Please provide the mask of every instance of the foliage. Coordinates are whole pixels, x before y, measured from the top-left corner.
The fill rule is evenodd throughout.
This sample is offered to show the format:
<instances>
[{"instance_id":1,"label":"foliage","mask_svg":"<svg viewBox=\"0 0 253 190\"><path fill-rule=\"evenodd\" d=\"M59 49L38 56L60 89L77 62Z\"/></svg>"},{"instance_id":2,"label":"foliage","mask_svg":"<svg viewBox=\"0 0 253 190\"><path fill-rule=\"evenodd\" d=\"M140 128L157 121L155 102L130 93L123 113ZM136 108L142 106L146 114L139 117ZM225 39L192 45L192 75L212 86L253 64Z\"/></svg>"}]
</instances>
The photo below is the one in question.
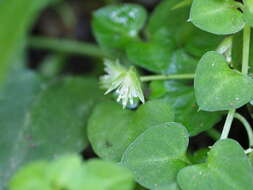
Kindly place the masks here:
<instances>
[{"instance_id":1,"label":"foliage","mask_svg":"<svg viewBox=\"0 0 253 190\"><path fill-rule=\"evenodd\" d=\"M116 190L119 186L123 190L131 190L134 185L131 173L126 169L119 166L113 163L95 159L86 162L82 162L81 158L76 155L67 155L55 160L51 162L41 161L37 161L30 164L18 171L13 178L10 183L10 190L24 190L41 189L46 190L67 189L72 190L85 189L108 190Z\"/></svg>"},{"instance_id":2,"label":"foliage","mask_svg":"<svg viewBox=\"0 0 253 190\"><path fill-rule=\"evenodd\" d=\"M106 1L107 5L94 11L92 15L91 27L98 46L88 43L35 37L31 42L27 36L36 17L44 7L48 6L59 11L59 6L65 3L61 1L17 0L0 0L0 86L0 189L21 190L39 189L48 190L132 190L136 189L167 190L253 190L253 132L250 125L252 118L241 116L239 112L246 116L252 113L253 88L251 27L253 27L253 0L238 1L234 0L163 0L150 12L139 4ZM74 76L64 71L67 63L61 64L72 53L99 58L89 60L95 67L79 76ZM33 48L47 48L54 52L36 70L29 70L26 53L29 42ZM245 128L249 139L249 148L244 149L237 141L227 138L234 118L238 119ZM205 131L216 142L210 147L192 146L192 136L203 135ZM99 159L81 160L85 150L93 151ZM100 86L97 79L102 73L99 64L101 55L104 59L106 75L100 77ZM225 113L228 112L222 132L216 131L217 123L223 124ZM104 88L105 96L99 87Z\"/></svg>"}]
</instances>

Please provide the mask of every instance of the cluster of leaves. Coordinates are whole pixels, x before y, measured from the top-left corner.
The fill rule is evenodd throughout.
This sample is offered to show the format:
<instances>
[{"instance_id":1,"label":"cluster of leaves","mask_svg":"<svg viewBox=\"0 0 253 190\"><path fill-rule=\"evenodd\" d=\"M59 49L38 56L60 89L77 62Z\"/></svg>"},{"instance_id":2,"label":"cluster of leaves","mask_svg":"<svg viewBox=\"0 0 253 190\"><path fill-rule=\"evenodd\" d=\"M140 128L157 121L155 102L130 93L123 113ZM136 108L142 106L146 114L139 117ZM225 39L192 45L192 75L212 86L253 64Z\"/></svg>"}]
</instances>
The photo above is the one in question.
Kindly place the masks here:
<instances>
[{"instance_id":1,"label":"cluster of leaves","mask_svg":"<svg viewBox=\"0 0 253 190\"><path fill-rule=\"evenodd\" d=\"M51 160L67 153L79 153L90 143L95 153L103 160L94 160L82 163L79 157L74 156L62 157L51 162L45 161L35 162L26 166L15 174L9 186L11 190L48 189L58 189L77 190L81 189L112 190L116 189L129 190L134 189L132 177L145 188L156 190L207 190L211 189L224 190L249 190L253 188L253 166L243 149L236 141L229 139L217 141L209 150L201 150L194 156L189 156L188 152L189 138L211 128L219 121L226 110L238 108L253 100L253 79L235 69L240 69L241 49L241 29L247 24L252 25L252 4L250 0L245 0L243 4L233 0L194 0L190 8L191 1L165 0L160 3L149 17L147 12L142 6L133 4L108 5L94 12L92 23L93 31L97 41L108 57L118 59L126 65L135 65L141 73L144 70L159 74L182 74L195 73L194 86L190 80L178 81L154 81L147 84L146 103L131 109L124 109L111 98L104 99L96 79L89 77L63 77L48 81L43 80L38 73L28 71L20 60L24 60L23 53L25 36L34 16L46 3L42 3L38 0L8 0L0 1L0 23L14 31L13 36L6 38L11 33L7 30L0 30L0 49L3 55L0 56L0 79L1 89L0 124L1 128L0 141L0 188L5 188L11 176L23 165L34 160ZM228 49L232 51L231 63L227 63L226 57L215 50L225 38L214 34L231 34L239 32L233 39L233 45ZM20 13L20 26L9 26L13 11ZM29 11L23 12L28 5ZM198 153L203 154L200 160Z\"/></svg>"},{"instance_id":2,"label":"cluster of leaves","mask_svg":"<svg viewBox=\"0 0 253 190\"><path fill-rule=\"evenodd\" d=\"M131 190L134 185L131 173L126 169L118 166L110 162L98 160L90 160L87 162L82 162L81 158L75 155L70 155L68 156L64 156L51 162L41 161L37 161L27 165L27 166L15 174L10 184L10 188L13 190L31 190L29 189L48 190L64 189L73 190L87 189L106 190L115 190L119 187L123 190Z\"/></svg>"}]
</instances>

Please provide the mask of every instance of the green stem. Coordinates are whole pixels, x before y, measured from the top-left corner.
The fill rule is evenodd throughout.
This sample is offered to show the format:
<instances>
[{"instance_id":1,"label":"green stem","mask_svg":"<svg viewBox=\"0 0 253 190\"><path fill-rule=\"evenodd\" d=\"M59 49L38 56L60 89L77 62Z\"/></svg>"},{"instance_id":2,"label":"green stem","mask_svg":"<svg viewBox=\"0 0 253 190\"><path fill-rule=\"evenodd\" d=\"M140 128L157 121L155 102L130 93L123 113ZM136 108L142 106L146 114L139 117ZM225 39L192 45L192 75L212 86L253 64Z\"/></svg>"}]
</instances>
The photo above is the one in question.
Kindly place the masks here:
<instances>
[{"instance_id":1,"label":"green stem","mask_svg":"<svg viewBox=\"0 0 253 190\"><path fill-rule=\"evenodd\" d=\"M242 55L243 53L242 60L242 73L245 75L247 75L248 71L249 56L250 40L250 26L246 24L243 31L243 50ZM235 111L235 109L231 109L233 110L230 110L227 116L225 124L223 129L222 134L220 139L224 139L227 138L230 130L231 126Z\"/></svg>"},{"instance_id":2,"label":"green stem","mask_svg":"<svg viewBox=\"0 0 253 190\"><path fill-rule=\"evenodd\" d=\"M140 77L141 81L144 82L156 80L169 80L176 79L180 80L187 79L194 79L195 74L175 74L173 75L156 75L144 76Z\"/></svg>"},{"instance_id":3,"label":"green stem","mask_svg":"<svg viewBox=\"0 0 253 190\"><path fill-rule=\"evenodd\" d=\"M250 26L246 24L243 31L243 48L242 65L242 73L246 75L247 75L248 71L249 56L250 42L250 35L251 31L250 30Z\"/></svg>"},{"instance_id":4,"label":"green stem","mask_svg":"<svg viewBox=\"0 0 253 190\"><path fill-rule=\"evenodd\" d=\"M246 119L241 115L239 113L235 113L234 117L240 121L242 123L246 130L248 135L249 142L249 146L252 147L253 145L253 131L250 125Z\"/></svg>"},{"instance_id":5,"label":"green stem","mask_svg":"<svg viewBox=\"0 0 253 190\"><path fill-rule=\"evenodd\" d=\"M44 49L53 51L61 53L76 54L88 56L99 57L105 57L106 55L99 47L93 44L85 42L80 42L73 40L59 39L44 37L36 36L38 37L32 37L29 39L29 43L30 47L38 49Z\"/></svg>"},{"instance_id":6,"label":"green stem","mask_svg":"<svg viewBox=\"0 0 253 190\"><path fill-rule=\"evenodd\" d=\"M226 139L228 136L231 126L234 116L235 113L235 109L233 109L229 111L226 119L225 123L220 139Z\"/></svg>"}]
</instances>

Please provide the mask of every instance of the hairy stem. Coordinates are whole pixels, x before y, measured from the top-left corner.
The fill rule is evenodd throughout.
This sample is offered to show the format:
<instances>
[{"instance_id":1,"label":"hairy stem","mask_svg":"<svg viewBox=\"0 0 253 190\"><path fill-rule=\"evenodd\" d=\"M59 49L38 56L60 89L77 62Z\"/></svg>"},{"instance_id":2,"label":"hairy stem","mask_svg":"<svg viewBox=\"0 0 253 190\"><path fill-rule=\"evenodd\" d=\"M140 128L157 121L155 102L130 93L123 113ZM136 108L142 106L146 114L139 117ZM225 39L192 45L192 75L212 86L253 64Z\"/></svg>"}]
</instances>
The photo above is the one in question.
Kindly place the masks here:
<instances>
[{"instance_id":1,"label":"hairy stem","mask_svg":"<svg viewBox=\"0 0 253 190\"><path fill-rule=\"evenodd\" d=\"M188 79L194 79L195 74L175 74L173 75L154 75L144 76L140 77L141 81L144 82L156 80L170 80L175 79L179 80Z\"/></svg>"},{"instance_id":2,"label":"hairy stem","mask_svg":"<svg viewBox=\"0 0 253 190\"><path fill-rule=\"evenodd\" d=\"M106 55L99 47L93 44L85 42L80 42L73 40L59 39L44 37L39 36L35 37L31 37L28 42L30 46L30 47L38 49L44 49L53 51L61 53L76 54L88 56L97 57L105 57Z\"/></svg>"}]
</instances>

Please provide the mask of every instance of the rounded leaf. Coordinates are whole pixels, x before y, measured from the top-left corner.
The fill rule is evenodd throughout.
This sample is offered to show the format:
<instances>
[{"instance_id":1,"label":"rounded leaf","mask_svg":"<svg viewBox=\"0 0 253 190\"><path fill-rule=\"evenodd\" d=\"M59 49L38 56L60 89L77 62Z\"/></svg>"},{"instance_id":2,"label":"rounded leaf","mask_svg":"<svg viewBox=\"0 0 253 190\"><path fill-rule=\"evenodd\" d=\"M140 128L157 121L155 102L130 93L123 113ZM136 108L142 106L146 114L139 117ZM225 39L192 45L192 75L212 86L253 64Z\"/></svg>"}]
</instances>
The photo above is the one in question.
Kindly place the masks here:
<instances>
[{"instance_id":1,"label":"rounded leaf","mask_svg":"<svg viewBox=\"0 0 253 190\"><path fill-rule=\"evenodd\" d=\"M241 30L244 26L245 25L242 13L239 11L234 0L193 0L193 2L190 13L190 19L189 19L193 24L201 29L211 33L217 34L221 34L223 35L235 33Z\"/></svg>"},{"instance_id":2,"label":"rounded leaf","mask_svg":"<svg viewBox=\"0 0 253 190\"><path fill-rule=\"evenodd\" d=\"M118 161L121 159L122 155L126 149L136 138L138 136L148 128L166 122L170 122L174 120L174 113L169 104L167 104L162 100L153 100L155 101L150 101L139 107L137 111L132 111L124 109L118 104L110 101L99 104L95 109L89 120L88 127L88 137L95 152L102 158L108 160Z\"/></svg>"},{"instance_id":3,"label":"rounded leaf","mask_svg":"<svg viewBox=\"0 0 253 190\"><path fill-rule=\"evenodd\" d=\"M212 148L208 154L208 159L206 163L202 164L195 165L187 167L181 170L178 175L178 182L180 186L183 190L204 190L208 189L223 190L253 190L253 169L242 147L234 140L226 139L217 142Z\"/></svg>"},{"instance_id":4,"label":"rounded leaf","mask_svg":"<svg viewBox=\"0 0 253 190\"><path fill-rule=\"evenodd\" d=\"M122 164L128 168L132 171L137 182L146 187L150 189L169 189L176 186L176 178L178 171L187 165L185 158L185 153L187 149L189 138L188 134L185 128L181 125L177 123L166 123L149 129L139 136L127 149L124 154L122 158Z\"/></svg>"},{"instance_id":5,"label":"rounded leaf","mask_svg":"<svg viewBox=\"0 0 253 190\"><path fill-rule=\"evenodd\" d=\"M201 59L197 67L196 73L194 81L195 94L198 106L201 110L210 111L219 111L239 108L253 99L253 79L235 70L230 69L226 61L224 56L214 51L210 51L205 54Z\"/></svg>"}]
</instances>

